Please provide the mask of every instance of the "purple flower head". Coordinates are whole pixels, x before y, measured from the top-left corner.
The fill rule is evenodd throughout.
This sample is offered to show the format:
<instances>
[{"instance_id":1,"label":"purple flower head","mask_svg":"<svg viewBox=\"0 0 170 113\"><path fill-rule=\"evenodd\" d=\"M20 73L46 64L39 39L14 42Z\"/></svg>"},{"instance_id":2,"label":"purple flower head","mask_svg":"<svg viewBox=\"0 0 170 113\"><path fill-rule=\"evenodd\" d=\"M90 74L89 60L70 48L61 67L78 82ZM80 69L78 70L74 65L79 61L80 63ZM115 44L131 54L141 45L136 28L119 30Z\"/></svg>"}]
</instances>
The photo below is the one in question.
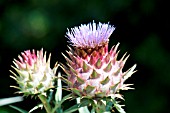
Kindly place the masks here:
<instances>
[{"instance_id":1,"label":"purple flower head","mask_svg":"<svg viewBox=\"0 0 170 113\"><path fill-rule=\"evenodd\" d=\"M108 43L109 39L110 36L115 29L115 27L110 25L109 26L109 21L107 24L103 23L103 24L99 22L99 24L96 24L93 20L93 23L90 23L86 25L87 24L80 24L82 25L77 27L71 28L71 32L68 28L68 33L67 31L66 36L69 40L72 45L76 47L85 48L95 48L97 46L101 46L105 43Z\"/></svg>"}]
</instances>

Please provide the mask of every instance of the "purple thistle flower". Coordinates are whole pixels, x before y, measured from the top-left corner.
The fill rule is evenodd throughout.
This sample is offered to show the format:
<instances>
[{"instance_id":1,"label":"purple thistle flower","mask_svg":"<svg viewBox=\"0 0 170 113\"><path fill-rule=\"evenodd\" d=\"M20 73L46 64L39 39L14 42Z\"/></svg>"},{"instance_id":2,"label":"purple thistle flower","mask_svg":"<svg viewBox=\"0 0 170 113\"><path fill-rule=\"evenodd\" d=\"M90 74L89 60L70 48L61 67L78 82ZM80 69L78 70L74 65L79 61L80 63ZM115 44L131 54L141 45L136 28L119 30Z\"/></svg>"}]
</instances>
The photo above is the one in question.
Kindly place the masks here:
<instances>
[{"instance_id":1,"label":"purple thistle flower","mask_svg":"<svg viewBox=\"0 0 170 113\"><path fill-rule=\"evenodd\" d=\"M97 46L102 46L104 42L105 43L108 43L109 39L110 36L115 29L116 28L110 25L109 26L109 21L108 24L103 24L99 22L99 24L96 24L93 20L93 23L90 23L86 25L87 24L81 24L81 26L77 27L71 28L71 32L68 28L68 33L67 31L66 36L70 41L73 46L81 48L95 48Z\"/></svg>"}]
</instances>

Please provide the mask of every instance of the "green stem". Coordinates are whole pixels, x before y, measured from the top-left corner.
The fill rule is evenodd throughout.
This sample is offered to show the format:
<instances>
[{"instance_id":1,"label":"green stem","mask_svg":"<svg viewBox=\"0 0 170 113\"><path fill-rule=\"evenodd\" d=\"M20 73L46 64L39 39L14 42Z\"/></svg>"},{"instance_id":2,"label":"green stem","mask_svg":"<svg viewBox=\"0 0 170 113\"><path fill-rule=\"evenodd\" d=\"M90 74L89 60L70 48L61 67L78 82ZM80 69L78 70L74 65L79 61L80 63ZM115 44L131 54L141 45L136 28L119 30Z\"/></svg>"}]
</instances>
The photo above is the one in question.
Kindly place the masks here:
<instances>
[{"instance_id":1,"label":"green stem","mask_svg":"<svg viewBox=\"0 0 170 113\"><path fill-rule=\"evenodd\" d=\"M41 101L42 102L47 113L51 113L51 109L50 105L47 100L45 96L44 95L40 95L38 96Z\"/></svg>"}]
</instances>

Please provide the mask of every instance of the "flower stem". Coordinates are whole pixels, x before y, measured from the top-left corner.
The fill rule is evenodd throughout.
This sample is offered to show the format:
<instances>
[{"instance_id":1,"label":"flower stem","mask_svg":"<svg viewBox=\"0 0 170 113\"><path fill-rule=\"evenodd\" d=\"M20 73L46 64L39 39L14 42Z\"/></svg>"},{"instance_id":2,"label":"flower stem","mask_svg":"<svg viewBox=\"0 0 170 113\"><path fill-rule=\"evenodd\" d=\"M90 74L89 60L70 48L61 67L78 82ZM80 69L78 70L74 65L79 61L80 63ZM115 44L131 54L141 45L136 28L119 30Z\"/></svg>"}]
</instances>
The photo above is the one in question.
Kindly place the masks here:
<instances>
[{"instance_id":1,"label":"flower stem","mask_svg":"<svg viewBox=\"0 0 170 113\"><path fill-rule=\"evenodd\" d=\"M43 104L45 109L47 113L51 113L51 109L50 105L44 95L38 95L39 98Z\"/></svg>"}]
</instances>

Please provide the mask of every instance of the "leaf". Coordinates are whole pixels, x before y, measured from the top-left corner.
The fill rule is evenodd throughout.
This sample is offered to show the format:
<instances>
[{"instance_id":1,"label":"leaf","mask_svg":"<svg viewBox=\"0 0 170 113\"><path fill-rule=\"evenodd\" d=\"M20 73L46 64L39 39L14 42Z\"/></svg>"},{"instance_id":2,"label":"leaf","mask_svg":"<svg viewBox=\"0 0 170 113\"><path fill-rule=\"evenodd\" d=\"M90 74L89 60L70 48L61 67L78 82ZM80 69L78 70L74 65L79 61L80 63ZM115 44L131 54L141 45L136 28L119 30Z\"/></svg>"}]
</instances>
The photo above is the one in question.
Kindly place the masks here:
<instances>
[{"instance_id":1,"label":"leaf","mask_svg":"<svg viewBox=\"0 0 170 113\"><path fill-rule=\"evenodd\" d=\"M63 110L62 111L61 104L59 104L61 101L62 100L62 83L61 83L61 73L60 72L58 73L58 78L57 78L57 90L56 90L56 94L55 95L56 106L55 106L55 109L52 109L58 113L62 113L63 112ZM58 105L57 104L58 104Z\"/></svg>"},{"instance_id":2,"label":"leaf","mask_svg":"<svg viewBox=\"0 0 170 113\"><path fill-rule=\"evenodd\" d=\"M90 113L87 107L87 106L83 107L82 107L78 109L79 113ZM75 100L77 100L77 104L81 103L80 102L80 97Z\"/></svg>"},{"instance_id":3,"label":"leaf","mask_svg":"<svg viewBox=\"0 0 170 113\"><path fill-rule=\"evenodd\" d=\"M67 94L69 95L64 96L62 100L58 103L56 103L54 108L53 108L51 113L53 113L60 107L63 102L71 98L71 94Z\"/></svg>"},{"instance_id":4,"label":"leaf","mask_svg":"<svg viewBox=\"0 0 170 113\"><path fill-rule=\"evenodd\" d=\"M63 113L71 113L80 109L79 109L84 107L87 106L87 102L88 100L87 101L82 101L81 103L79 103L71 107L69 109L66 110ZM82 113L88 113L88 112L83 111ZM88 110L88 109L85 109ZM89 113L90 113L90 112Z\"/></svg>"},{"instance_id":5,"label":"leaf","mask_svg":"<svg viewBox=\"0 0 170 113\"><path fill-rule=\"evenodd\" d=\"M10 107L22 113L29 113L27 111L15 106L11 105L9 105Z\"/></svg>"},{"instance_id":6,"label":"leaf","mask_svg":"<svg viewBox=\"0 0 170 113\"><path fill-rule=\"evenodd\" d=\"M39 108L42 108L43 106L43 104L40 104L31 109L28 113L30 113Z\"/></svg>"},{"instance_id":7,"label":"leaf","mask_svg":"<svg viewBox=\"0 0 170 113\"><path fill-rule=\"evenodd\" d=\"M58 73L58 75L57 86L58 84L57 89L55 96L55 99L57 103L61 101L62 97L62 85L60 77L61 79L61 73Z\"/></svg>"},{"instance_id":8,"label":"leaf","mask_svg":"<svg viewBox=\"0 0 170 113\"><path fill-rule=\"evenodd\" d=\"M83 107L82 107L78 109L79 113L90 113L87 106Z\"/></svg>"},{"instance_id":9,"label":"leaf","mask_svg":"<svg viewBox=\"0 0 170 113\"><path fill-rule=\"evenodd\" d=\"M79 108L80 104L75 104L77 105L74 105L68 109L63 112L64 113L71 113L77 111Z\"/></svg>"},{"instance_id":10,"label":"leaf","mask_svg":"<svg viewBox=\"0 0 170 113\"><path fill-rule=\"evenodd\" d=\"M2 106L14 103L23 101L23 97L21 96L16 96L18 97L13 97L0 99L0 106Z\"/></svg>"}]
</instances>

